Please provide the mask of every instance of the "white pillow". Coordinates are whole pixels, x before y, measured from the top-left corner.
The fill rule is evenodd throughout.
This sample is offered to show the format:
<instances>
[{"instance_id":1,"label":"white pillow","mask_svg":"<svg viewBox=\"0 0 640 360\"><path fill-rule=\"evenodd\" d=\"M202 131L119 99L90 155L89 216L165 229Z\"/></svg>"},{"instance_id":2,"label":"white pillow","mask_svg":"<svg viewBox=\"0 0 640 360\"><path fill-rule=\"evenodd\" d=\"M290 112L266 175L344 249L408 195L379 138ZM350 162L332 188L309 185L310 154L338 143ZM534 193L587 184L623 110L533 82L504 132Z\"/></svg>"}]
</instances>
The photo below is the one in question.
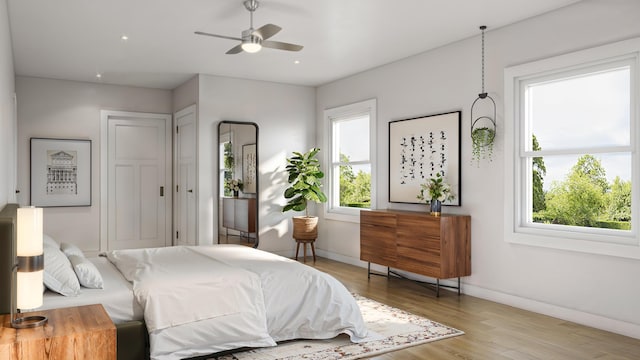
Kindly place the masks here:
<instances>
[{"instance_id":1,"label":"white pillow","mask_svg":"<svg viewBox=\"0 0 640 360\"><path fill-rule=\"evenodd\" d=\"M71 255L76 255L81 257L85 257L82 251L75 245L64 242L60 244L60 248L62 251L67 257Z\"/></svg>"},{"instance_id":2,"label":"white pillow","mask_svg":"<svg viewBox=\"0 0 640 360\"><path fill-rule=\"evenodd\" d=\"M73 254L68 256L68 258L73 268L81 286L88 288L99 289L103 289L103 279L99 271L93 263L84 257Z\"/></svg>"},{"instance_id":3,"label":"white pillow","mask_svg":"<svg viewBox=\"0 0 640 360\"><path fill-rule=\"evenodd\" d=\"M44 246L44 283L46 287L65 296L77 296L80 292L80 286L79 282L68 258L62 251L54 246L46 245L48 246Z\"/></svg>"},{"instance_id":4,"label":"white pillow","mask_svg":"<svg viewBox=\"0 0 640 360\"><path fill-rule=\"evenodd\" d=\"M60 248L60 245L52 238L48 235L47 234L43 234L43 242L45 246L52 246L56 248Z\"/></svg>"}]
</instances>

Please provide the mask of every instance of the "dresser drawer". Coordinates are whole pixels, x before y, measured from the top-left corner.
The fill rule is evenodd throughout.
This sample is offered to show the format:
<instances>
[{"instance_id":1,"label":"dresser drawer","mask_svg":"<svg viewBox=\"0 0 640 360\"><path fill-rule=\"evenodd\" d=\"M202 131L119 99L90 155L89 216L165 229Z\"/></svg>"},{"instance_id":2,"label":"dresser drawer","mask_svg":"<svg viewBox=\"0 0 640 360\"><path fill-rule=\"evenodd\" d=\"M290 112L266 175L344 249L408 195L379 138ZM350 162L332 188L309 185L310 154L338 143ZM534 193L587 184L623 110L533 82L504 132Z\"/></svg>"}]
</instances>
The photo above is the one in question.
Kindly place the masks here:
<instances>
[{"instance_id":1,"label":"dresser drawer","mask_svg":"<svg viewBox=\"0 0 640 360\"><path fill-rule=\"evenodd\" d=\"M365 224L381 226L394 228L395 229L397 225L397 220L395 215L387 213L373 211L369 211L361 210L360 223Z\"/></svg>"},{"instance_id":2,"label":"dresser drawer","mask_svg":"<svg viewBox=\"0 0 640 360\"><path fill-rule=\"evenodd\" d=\"M388 227L366 224L361 223L360 228L361 233L360 252L360 259L364 261L377 263L386 266L395 266L397 258L395 229Z\"/></svg>"}]
</instances>

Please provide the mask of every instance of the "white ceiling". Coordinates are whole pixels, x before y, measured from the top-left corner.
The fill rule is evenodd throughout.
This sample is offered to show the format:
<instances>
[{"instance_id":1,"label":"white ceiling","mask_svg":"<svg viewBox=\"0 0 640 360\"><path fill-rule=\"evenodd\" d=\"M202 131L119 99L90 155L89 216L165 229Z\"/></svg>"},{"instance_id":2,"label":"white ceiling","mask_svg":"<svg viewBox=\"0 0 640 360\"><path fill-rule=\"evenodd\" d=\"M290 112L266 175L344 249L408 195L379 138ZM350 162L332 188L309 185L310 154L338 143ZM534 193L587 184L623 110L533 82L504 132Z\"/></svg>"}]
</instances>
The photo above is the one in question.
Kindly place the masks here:
<instances>
[{"instance_id":1,"label":"white ceiling","mask_svg":"<svg viewBox=\"0 0 640 360\"><path fill-rule=\"evenodd\" d=\"M8 0L10 23L16 74L20 75L169 89L173 89L198 73L316 86L478 34L480 25L488 25L488 31L574 3L579 0L268 0L263 0L254 17L255 29L270 22L284 28L272 40L296 43L306 46L299 52L265 49L255 54L225 55L226 51L238 43L231 40L193 35L196 30L239 37L242 30L249 28L249 14L239 0ZM124 33L130 38L126 42L119 39ZM99 81L94 75L98 72L104 74Z\"/></svg>"}]
</instances>

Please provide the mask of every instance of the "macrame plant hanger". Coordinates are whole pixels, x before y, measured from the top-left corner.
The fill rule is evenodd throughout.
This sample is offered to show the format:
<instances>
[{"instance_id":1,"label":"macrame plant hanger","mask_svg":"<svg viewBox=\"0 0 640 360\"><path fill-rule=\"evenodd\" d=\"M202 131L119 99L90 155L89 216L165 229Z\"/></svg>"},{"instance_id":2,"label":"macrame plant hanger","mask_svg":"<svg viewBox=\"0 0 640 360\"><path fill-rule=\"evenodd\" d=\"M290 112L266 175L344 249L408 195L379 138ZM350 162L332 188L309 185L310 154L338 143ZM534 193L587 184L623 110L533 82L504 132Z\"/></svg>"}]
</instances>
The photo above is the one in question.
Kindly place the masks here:
<instances>
[{"instance_id":1,"label":"macrame plant hanger","mask_svg":"<svg viewBox=\"0 0 640 360\"><path fill-rule=\"evenodd\" d=\"M471 134L475 156L479 162L480 156L476 151L484 152L490 158L496 133L496 107L495 102L485 91L485 31L487 27L483 25L479 27L482 32L482 91L473 103L471 107ZM473 114L478 112L478 107L484 103L489 103L486 115L481 115ZM491 117L491 108L493 113ZM487 102L489 99L490 103Z\"/></svg>"}]
</instances>

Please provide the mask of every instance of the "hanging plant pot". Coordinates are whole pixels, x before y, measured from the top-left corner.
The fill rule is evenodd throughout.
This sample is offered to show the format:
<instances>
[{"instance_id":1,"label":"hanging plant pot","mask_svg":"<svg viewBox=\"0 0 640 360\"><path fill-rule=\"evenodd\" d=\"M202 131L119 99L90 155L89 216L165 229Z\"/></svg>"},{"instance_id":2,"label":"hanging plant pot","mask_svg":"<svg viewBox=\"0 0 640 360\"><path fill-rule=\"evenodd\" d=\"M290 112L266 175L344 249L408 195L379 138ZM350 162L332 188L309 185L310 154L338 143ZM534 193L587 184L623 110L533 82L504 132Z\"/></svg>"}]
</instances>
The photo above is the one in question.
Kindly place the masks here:
<instances>
[{"instance_id":1,"label":"hanging plant pot","mask_svg":"<svg viewBox=\"0 0 640 360\"><path fill-rule=\"evenodd\" d=\"M472 156L473 160L479 163L481 159L487 159L491 160L493 153L493 148L496 132L494 127L478 127L471 130L472 146Z\"/></svg>"},{"instance_id":2,"label":"hanging plant pot","mask_svg":"<svg viewBox=\"0 0 640 360\"><path fill-rule=\"evenodd\" d=\"M488 159L490 162L493 154L493 146L496 134L496 105L494 100L485 92L484 81L484 32L487 26L479 26L482 33L482 91L473 103L471 107L471 127L472 149L472 159L479 164L481 159ZM478 112L486 114L478 117Z\"/></svg>"}]
</instances>

